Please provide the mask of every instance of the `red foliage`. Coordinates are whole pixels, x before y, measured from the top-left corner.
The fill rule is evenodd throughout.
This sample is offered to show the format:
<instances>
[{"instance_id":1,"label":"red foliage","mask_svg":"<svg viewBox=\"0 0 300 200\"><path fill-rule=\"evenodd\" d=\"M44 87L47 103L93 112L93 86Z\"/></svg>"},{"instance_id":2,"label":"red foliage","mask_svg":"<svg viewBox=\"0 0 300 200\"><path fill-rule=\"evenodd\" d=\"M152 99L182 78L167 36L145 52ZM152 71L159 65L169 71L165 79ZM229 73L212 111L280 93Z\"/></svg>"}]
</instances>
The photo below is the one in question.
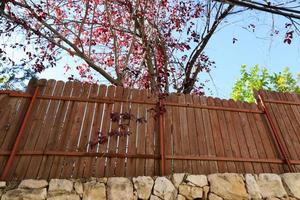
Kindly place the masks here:
<instances>
[{"instance_id":1,"label":"red foliage","mask_svg":"<svg viewBox=\"0 0 300 200\"><path fill-rule=\"evenodd\" d=\"M73 57L78 62L77 66L68 65L76 68L81 78L88 81L100 80L99 74L113 84L127 87L144 88L150 88L157 91L168 92L172 89L183 93L186 88L193 88L198 91L202 86L196 80L199 72L209 71L213 64L204 53L203 49L197 49L205 36L210 34L208 30L204 31L204 36L197 28L203 21L207 14L204 8L206 1L184 0L142 0L138 1L128 0L70 0L66 1L48 0L27 1L19 0L14 1L10 0L7 4L4 18L9 19L3 29L8 30L15 25L22 28L26 35L25 44L33 44L36 48L29 50L22 46L28 57L23 63L34 62L33 66L37 72L41 72L48 66L54 66L60 55L65 56L64 52ZM215 3L225 13L227 7L219 3ZM223 18L215 17L219 24ZM74 74L69 79L74 81ZM187 89L187 93L193 90ZM8 35L13 32L9 30ZM214 31L213 27L208 28Z\"/></svg>"}]
</instances>

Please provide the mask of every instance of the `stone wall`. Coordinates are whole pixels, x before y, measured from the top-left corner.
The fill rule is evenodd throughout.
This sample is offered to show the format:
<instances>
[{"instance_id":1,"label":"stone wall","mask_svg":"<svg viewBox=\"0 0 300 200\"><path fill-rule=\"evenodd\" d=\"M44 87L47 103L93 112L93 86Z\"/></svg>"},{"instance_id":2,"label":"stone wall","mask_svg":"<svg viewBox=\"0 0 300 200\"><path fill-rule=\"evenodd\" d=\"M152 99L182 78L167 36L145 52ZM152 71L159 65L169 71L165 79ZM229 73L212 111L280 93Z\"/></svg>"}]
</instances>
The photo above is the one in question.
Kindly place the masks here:
<instances>
[{"instance_id":1,"label":"stone wall","mask_svg":"<svg viewBox=\"0 0 300 200\"><path fill-rule=\"evenodd\" d=\"M272 174L264 174L254 175L248 174L244 175L231 173L225 173L223 174L200 175L180 174L176 174L166 177L149 177L143 176L129 179L120 177L104 178L92 178L88 180L81 180L51 179L49 182L45 180L24 180L20 182L0 182L0 192L1 200L41 200L45 199L52 200L99 200L103 199L118 200L122 199L126 200L145 199L155 200L166 199L171 200L176 199L180 200L189 199L205 199L214 200L231 199L235 200L246 199L300 199L300 173L289 173L280 175Z\"/></svg>"}]
</instances>

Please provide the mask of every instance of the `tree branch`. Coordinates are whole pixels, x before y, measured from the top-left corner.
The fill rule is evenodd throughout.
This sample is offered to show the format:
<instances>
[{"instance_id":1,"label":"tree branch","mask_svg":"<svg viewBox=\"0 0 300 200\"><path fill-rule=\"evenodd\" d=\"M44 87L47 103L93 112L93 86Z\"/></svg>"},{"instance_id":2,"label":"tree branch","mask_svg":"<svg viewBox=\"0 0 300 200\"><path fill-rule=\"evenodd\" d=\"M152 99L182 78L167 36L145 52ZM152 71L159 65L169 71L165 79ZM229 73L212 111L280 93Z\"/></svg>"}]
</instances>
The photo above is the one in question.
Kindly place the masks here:
<instances>
[{"instance_id":1,"label":"tree branch","mask_svg":"<svg viewBox=\"0 0 300 200\"><path fill-rule=\"evenodd\" d=\"M234 7L233 5L229 5L222 13L214 22L212 26L206 35L197 46L193 51L186 65L186 76L184 82L183 80L183 85L181 89L183 90L183 93L190 93L195 83L196 79L196 78L201 70L198 68L202 67L200 66L197 67L194 74L190 78L192 70L198 58L201 54L208 43L213 34L216 30L218 26L222 21L229 13L233 8Z\"/></svg>"},{"instance_id":2,"label":"tree branch","mask_svg":"<svg viewBox=\"0 0 300 200\"><path fill-rule=\"evenodd\" d=\"M300 19L300 14L294 14L299 12L299 11L287 9L283 9L279 7L271 6L267 4L259 4L256 2L251 2L243 0L244 1L236 0L214 0L222 3L226 3L231 5L235 5L245 7L252 9L258 10L275 14L296 19ZM288 12L284 12L288 10L290 11ZM285 11L280 11L283 10Z\"/></svg>"}]
</instances>

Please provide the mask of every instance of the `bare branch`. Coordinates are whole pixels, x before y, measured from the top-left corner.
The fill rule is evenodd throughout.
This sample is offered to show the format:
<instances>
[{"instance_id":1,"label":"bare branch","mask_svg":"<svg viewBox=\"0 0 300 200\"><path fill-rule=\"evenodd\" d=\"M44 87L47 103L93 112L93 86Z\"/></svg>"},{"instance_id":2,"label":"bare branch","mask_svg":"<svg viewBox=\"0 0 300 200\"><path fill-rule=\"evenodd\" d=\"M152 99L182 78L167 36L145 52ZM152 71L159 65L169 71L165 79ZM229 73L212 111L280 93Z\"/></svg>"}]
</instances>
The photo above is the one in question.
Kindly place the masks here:
<instances>
[{"instance_id":1,"label":"bare branch","mask_svg":"<svg viewBox=\"0 0 300 200\"><path fill-rule=\"evenodd\" d=\"M297 19L300 19L300 15L299 11L282 8L276 6L272 6L267 4L260 4L256 2L251 2L243 0L244 1L236 0L213 0L216 1L224 3L227 3L231 5L235 5L244 7L252 9L258 10L275 14L280 15L286 17Z\"/></svg>"},{"instance_id":2,"label":"bare branch","mask_svg":"<svg viewBox=\"0 0 300 200\"><path fill-rule=\"evenodd\" d=\"M219 18L215 20L212 26L209 31L203 39L199 43L190 56L185 68L186 74L185 80L184 80L182 89L184 94L185 93L190 93L196 81L196 76L197 78L199 71L200 73L201 66L198 65L191 78L191 73L194 66L199 56L200 56L213 34L216 30L218 26L222 21L229 13L233 8L234 7L233 5L229 5L222 13L219 17Z\"/></svg>"}]
</instances>

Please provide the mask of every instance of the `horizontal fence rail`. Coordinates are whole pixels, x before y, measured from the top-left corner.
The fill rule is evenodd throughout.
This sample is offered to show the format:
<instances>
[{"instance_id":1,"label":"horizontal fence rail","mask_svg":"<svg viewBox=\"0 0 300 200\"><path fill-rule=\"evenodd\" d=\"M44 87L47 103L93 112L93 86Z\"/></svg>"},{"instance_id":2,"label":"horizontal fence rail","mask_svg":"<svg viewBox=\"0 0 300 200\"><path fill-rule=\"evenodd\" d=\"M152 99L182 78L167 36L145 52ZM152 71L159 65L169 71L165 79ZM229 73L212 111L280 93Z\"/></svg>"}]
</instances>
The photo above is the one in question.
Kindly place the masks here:
<instances>
[{"instance_id":1,"label":"horizontal fence rail","mask_svg":"<svg viewBox=\"0 0 300 200\"><path fill-rule=\"evenodd\" d=\"M2 180L20 180L26 178L75 178L113 176L165 175L180 172L203 174L222 172L253 173L270 172L276 173L289 172L300 172L300 158L300 96L296 94L261 91L256 91L257 104L252 104L202 96L170 94L163 98L148 91L101 85L73 82L67 82L48 80L31 80L25 93L5 90L0 91L0 171Z\"/></svg>"}]
</instances>

